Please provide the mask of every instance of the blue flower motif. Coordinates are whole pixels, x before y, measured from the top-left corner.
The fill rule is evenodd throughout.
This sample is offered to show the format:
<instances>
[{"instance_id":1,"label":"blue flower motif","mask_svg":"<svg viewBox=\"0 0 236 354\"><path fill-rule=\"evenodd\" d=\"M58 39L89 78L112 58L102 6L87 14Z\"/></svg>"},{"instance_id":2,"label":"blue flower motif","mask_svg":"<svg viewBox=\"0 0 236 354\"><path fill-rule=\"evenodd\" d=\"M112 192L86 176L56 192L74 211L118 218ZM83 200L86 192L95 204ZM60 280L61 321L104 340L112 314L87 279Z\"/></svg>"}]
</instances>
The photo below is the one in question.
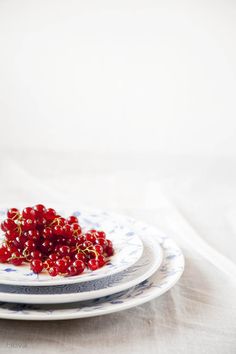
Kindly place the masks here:
<instances>
[{"instance_id":1,"label":"blue flower motif","mask_svg":"<svg viewBox=\"0 0 236 354\"><path fill-rule=\"evenodd\" d=\"M16 272L16 270L11 268L7 268L3 269L5 272Z\"/></svg>"}]
</instances>

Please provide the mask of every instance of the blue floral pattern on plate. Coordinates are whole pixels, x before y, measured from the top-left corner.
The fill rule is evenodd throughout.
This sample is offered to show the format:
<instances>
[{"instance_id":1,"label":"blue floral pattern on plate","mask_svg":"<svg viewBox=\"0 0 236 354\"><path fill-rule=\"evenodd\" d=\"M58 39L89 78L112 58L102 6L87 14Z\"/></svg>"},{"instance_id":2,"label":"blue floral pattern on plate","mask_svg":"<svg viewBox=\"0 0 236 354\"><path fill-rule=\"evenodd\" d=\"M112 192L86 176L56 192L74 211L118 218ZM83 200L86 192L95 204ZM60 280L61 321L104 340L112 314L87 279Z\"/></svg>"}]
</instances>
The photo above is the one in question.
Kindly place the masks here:
<instances>
[{"instance_id":1,"label":"blue floral pattern on plate","mask_svg":"<svg viewBox=\"0 0 236 354\"><path fill-rule=\"evenodd\" d=\"M147 237L151 237L156 240L161 244L163 251L163 262L160 268L149 278L128 290L104 297L92 300L68 304L48 305L34 305L16 304L4 302L0 302L0 318L27 320L58 320L89 317L103 315L114 312L120 311L140 305L161 295L170 289L178 281L182 274L184 269L184 256L179 248L173 240L156 228L123 216L119 216L121 221L130 229L130 232L136 232L141 235L144 240Z\"/></svg>"}]
</instances>

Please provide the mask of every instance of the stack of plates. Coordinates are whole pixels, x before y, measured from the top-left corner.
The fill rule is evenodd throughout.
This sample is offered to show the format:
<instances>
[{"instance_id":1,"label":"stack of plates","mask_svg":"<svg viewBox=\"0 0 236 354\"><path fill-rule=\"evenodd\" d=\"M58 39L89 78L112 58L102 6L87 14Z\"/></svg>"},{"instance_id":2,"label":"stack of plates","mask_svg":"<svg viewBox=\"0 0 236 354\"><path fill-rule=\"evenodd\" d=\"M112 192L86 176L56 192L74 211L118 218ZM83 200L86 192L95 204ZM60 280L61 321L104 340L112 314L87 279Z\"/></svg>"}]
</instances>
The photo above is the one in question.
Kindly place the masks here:
<instances>
[{"instance_id":1,"label":"stack of plates","mask_svg":"<svg viewBox=\"0 0 236 354\"><path fill-rule=\"evenodd\" d=\"M57 320L98 316L127 309L142 304L159 296L171 288L179 280L184 268L184 256L174 241L155 228L123 216L101 211L92 211L85 208L78 211L66 211L67 215L73 214L79 217L80 223L84 229L103 229L114 244L115 254L107 265L93 272L88 270L78 276L70 277L58 277L53 278L46 274L36 275L30 271L28 265L23 265L18 267L8 264L0 264L0 318L27 320ZM1 218L4 218L5 211L1 211Z\"/></svg>"}]
</instances>

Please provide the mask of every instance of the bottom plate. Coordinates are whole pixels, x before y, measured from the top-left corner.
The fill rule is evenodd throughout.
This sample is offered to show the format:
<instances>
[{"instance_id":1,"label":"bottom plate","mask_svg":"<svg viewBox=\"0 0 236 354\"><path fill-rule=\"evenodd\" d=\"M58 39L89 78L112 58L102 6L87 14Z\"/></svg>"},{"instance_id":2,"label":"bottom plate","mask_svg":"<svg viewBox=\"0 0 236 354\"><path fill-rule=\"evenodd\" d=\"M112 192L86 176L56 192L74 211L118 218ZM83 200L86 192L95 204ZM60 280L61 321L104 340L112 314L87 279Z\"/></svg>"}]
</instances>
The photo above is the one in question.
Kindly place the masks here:
<instances>
[{"instance_id":1,"label":"bottom plate","mask_svg":"<svg viewBox=\"0 0 236 354\"><path fill-rule=\"evenodd\" d=\"M148 279L128 290L109 296L88 301L78 302L70 304L50 305L31 305L17 304L0 302L0 318L16 319L21 320L60 320L82 318L103 315L124 310L147 302L161 295L170 289L178 280L182 274L184 269L184 258L182 252L173 240L164 235L155 228L139 223L129 218L130 228L137 230L143 237L148 236L155 237L161 245L163 250L163 263L157 272Z\"/></svg>"}]
</instances>

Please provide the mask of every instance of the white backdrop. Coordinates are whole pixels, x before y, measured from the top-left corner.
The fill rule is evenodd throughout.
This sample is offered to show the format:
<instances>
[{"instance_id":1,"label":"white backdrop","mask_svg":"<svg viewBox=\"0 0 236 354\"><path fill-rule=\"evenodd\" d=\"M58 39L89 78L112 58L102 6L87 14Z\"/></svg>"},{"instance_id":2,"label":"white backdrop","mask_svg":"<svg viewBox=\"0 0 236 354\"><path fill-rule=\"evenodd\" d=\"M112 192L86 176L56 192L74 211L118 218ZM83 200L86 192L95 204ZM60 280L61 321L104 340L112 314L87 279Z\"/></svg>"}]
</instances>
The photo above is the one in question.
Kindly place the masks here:
<instances>
[{"instance_id":1,"label":"white backdrop","mask_svg":"<svg viewBox=\"0 0 236 354\"><path fill-rule=\"evenodd\" d=\"M232 155L236 153L235 125L236 47L236 2L229 0L180 1L162 0L121 1L69 0L0 0L0 114L1 132L0 147L2 151L11 148L30 148L60 150L108 151L173 153L177 154Z\"/></svg>"}]
</instances>

